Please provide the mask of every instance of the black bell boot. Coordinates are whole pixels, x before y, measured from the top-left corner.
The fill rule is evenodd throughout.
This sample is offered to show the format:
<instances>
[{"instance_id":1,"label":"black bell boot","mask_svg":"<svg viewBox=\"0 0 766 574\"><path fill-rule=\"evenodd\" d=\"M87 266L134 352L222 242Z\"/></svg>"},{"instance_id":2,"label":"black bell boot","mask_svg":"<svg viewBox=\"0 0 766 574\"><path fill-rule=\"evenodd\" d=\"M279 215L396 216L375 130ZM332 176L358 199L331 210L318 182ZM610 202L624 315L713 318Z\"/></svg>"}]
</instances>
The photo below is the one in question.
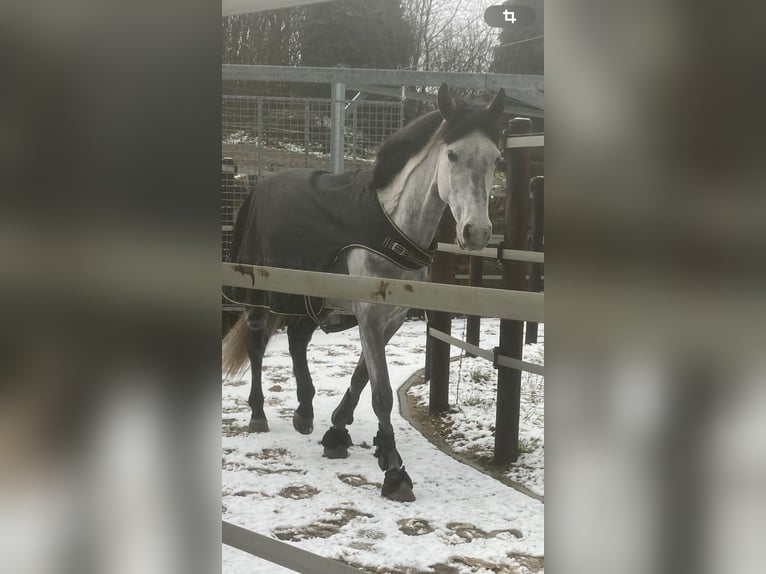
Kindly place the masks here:
<instances>
[{"instance_id":1,"label":"black bell boot","mask_svg":"<svg viewBox=\"0 0 766 574\"><path fill-rule=\"evenodd\" d=\"M324 435L321 442L324 448L324 455L329 458L335 459L340 458L346 458L349 456L348 447L352 446L352 442L348 430L344 428L331 427Z\"/></svg>"},{"instance_id":2,"label":"black bell boot","mask_svg":"<svg viewBox=\"0 0 766 574\"><path fill-rule=\"evenodd\" d=\"M373 454L377 458L379 466L382 471L386 471L394 466L401 467L403 462L396 448L393 435L385 435L379 430L377 434L373 439L373 445L377 447Z\"/></svg>"},{"instance_id":3,"label":"black bell boot","mask_svg":"<svg viewBox=\"0 0 766 574\"><path fill-rule=\"evenodd\" d=\"M381 494L385 498L396 501L407 502L415 500L412 480L402 464L402 460L396 448L393 434L384 434L379 430L372 443L377 447L374 454L378 461L379 466L385 473Z\"/></svg>"}]
</instances>

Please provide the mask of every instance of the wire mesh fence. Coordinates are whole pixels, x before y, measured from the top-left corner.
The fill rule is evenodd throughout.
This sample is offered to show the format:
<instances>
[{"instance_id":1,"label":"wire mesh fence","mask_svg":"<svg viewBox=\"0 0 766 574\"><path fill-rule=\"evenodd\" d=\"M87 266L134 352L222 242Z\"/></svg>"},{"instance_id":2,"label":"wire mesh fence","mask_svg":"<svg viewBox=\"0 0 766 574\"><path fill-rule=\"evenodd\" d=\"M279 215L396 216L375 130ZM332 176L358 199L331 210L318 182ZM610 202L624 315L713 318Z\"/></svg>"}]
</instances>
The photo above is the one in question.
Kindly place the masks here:
<instances>
[{"instance_id":1,"label":"wire mesh fence","mask_svg":"<svg viewBox=\"0 0 766 574\"><path fill-rule=\"evenodd\" d=\"M404 116L403 102L352 101L346 106L345 125L345 140L344 151L346 160L351 162L351 168L355 169L372 163L378 147L385 139L403 126Z\"/></svg>"},{"instance_id":2,"label":"wire mesh fence","mask_svg":"<svg viewBox=\"0 0 766 574\"><path fill-rule=\"evenodd\" d=\"M225 261L228 256L234 219L240 206L259 179L288 168L302 167L331 170L331 152L332 99L236 95L223 95L222 100L222 156L228 166L222 170L222 254ZM345 103L344 130L344 163L346 169L356 169L372 165L377 150L380 144L403 125L404 107L403 102L354 99Z\"/></svg>"}]
</instances>

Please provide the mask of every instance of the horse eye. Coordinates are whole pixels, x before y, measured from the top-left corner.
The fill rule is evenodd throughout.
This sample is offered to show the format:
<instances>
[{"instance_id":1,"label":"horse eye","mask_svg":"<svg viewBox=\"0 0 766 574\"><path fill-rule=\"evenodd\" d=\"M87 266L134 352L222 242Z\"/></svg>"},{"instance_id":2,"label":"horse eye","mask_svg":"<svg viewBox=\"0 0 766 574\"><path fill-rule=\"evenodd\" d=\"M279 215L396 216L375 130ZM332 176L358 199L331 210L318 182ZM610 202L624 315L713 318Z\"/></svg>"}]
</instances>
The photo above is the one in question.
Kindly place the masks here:
<instances>
[{"instance_id":1,"label":"horse eye","mask_svg":"<svg viewBox=\"0 0 766 574\"><path fill-rule=\"evenodd\" d=\"M455 154L455 152L451 150L448 150L447 155L448 159L453 162L457 161L457 154Z\"/></svg>"}]
</instances>

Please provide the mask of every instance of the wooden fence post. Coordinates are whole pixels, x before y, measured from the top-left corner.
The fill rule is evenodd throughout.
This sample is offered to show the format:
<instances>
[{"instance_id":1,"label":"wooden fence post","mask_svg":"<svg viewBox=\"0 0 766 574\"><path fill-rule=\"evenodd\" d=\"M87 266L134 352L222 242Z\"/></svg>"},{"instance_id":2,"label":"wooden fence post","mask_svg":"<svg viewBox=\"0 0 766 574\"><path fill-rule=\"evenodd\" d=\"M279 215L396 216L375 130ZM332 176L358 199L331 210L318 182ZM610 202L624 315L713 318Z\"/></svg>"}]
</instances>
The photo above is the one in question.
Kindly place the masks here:
<instances>
[{"instance_id":1,"label":"wooden fence post","mask_svg":"<svg viewBox=\"0 0 766 574\"><path fill-rule=\"evenodd\" d=\"M426 311L424 313L427 320L426 323L426 347L424 371L424 382L430 381L431 375L431 370L433 347L433 339L428 334L428 329L431 325L430 319L433 312Z\"/></svg>"},{"instance_id":2,"label":"wooden fence post","mask_svg":"<svg viewBox=\"0 0 766 574\"><path fill-rule=\"evenodd\" d=\"M529 203L529 184L531 164L531 150L527 148L508 148L504 146L507 174L507 188L505 200L505 214L504 247L509 249L526 250L528 243ZM494 463L498 465L504 465L517 460L519 452L518 447L520 407L521 370L500 367L498 371ZM501 320L499 350L500 355L521 360L523 349L523 321ZM519 261L503 261L504 288L508 289L525 290L527 264ZM504 132L504 136L526 134L531 131L531 120L526 118L514 118L509 123L509 128Z\"/></svg>"},{"instance_id":3,"label":"wooden fence post","mask_svg":"<svg viewBox=\"0 0 766 574\"><path fill-rule=\"evenodd\" d=\"M469 256L469 286L481 286L483 274L483 257ZM480 346L480 326L481 318L478 316L468 316L466 320L466 341L476 346ZM474 357L475 355L467 352L467 356Z\"/></svg>"},{"instance_id":4,"label":"wooden fence post","mask_svg":"<svg viewBox=\"0 0 766 574\"><path fill-rule=\"evenodd\" d=\"M449 408L449 384L450 344L430 338L430 355L429 359L430 375L429 410L431 414L447 412ZM431 281L437 283L452 284L454 272L453 268L454 255L447 253L437 253L434 259ZM437 231L437 241L447 243L453 243L455 238L455 230L456 224L448 208L444 213ZM443 312L429 312L428 326L451 335L451 314Z\"/></svg>"},{"instance_id":5,"label":"wooden fence post","mask_svg":"<svg viewBox=\"0 0 766 574\"><path fill-rule=\"evenodd\" d=\"M532 236L531 250L539 252L543 250L544 224L544 180L543 176L533 177L530 183L530 189L532 205ZM541 292L543 289L543 265L538 263L530 265L530 270L529 291L536 292ZM526 344L532 344L537 343L538 337L538 323L534 322L527 322L526 326L525 341Z\"/></svg>"}]
</instances>

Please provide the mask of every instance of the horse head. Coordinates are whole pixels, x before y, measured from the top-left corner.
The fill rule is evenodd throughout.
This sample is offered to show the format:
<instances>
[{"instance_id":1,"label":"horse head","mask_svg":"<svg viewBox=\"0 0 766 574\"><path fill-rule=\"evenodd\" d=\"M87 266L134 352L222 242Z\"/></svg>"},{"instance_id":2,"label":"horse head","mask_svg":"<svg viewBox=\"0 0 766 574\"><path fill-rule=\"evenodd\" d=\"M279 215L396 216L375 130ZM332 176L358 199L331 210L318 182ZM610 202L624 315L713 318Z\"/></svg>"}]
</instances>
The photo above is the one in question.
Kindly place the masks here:
<instances>
[{"instance_id":1,"label":"horse head","mask_svg":"<svg viewBox=\"0 0 766 574\"><path fill-rule=\"evenodd\" d=\"M495 164L501 155L498 147L499 131L497 124L504 107L505 93L502 88L486 108L473 109L461 102L456 103L450 95L446 84L442 84L438 93L438 108L445 122L442 140L443 144L437 167L436 181L440 198L449 206L456 222L456 234L458 245L464 250L476 250L485 247L490 240L492 227L488 212L489 196L494 179Z\"/></svg>"}]
</instances>

